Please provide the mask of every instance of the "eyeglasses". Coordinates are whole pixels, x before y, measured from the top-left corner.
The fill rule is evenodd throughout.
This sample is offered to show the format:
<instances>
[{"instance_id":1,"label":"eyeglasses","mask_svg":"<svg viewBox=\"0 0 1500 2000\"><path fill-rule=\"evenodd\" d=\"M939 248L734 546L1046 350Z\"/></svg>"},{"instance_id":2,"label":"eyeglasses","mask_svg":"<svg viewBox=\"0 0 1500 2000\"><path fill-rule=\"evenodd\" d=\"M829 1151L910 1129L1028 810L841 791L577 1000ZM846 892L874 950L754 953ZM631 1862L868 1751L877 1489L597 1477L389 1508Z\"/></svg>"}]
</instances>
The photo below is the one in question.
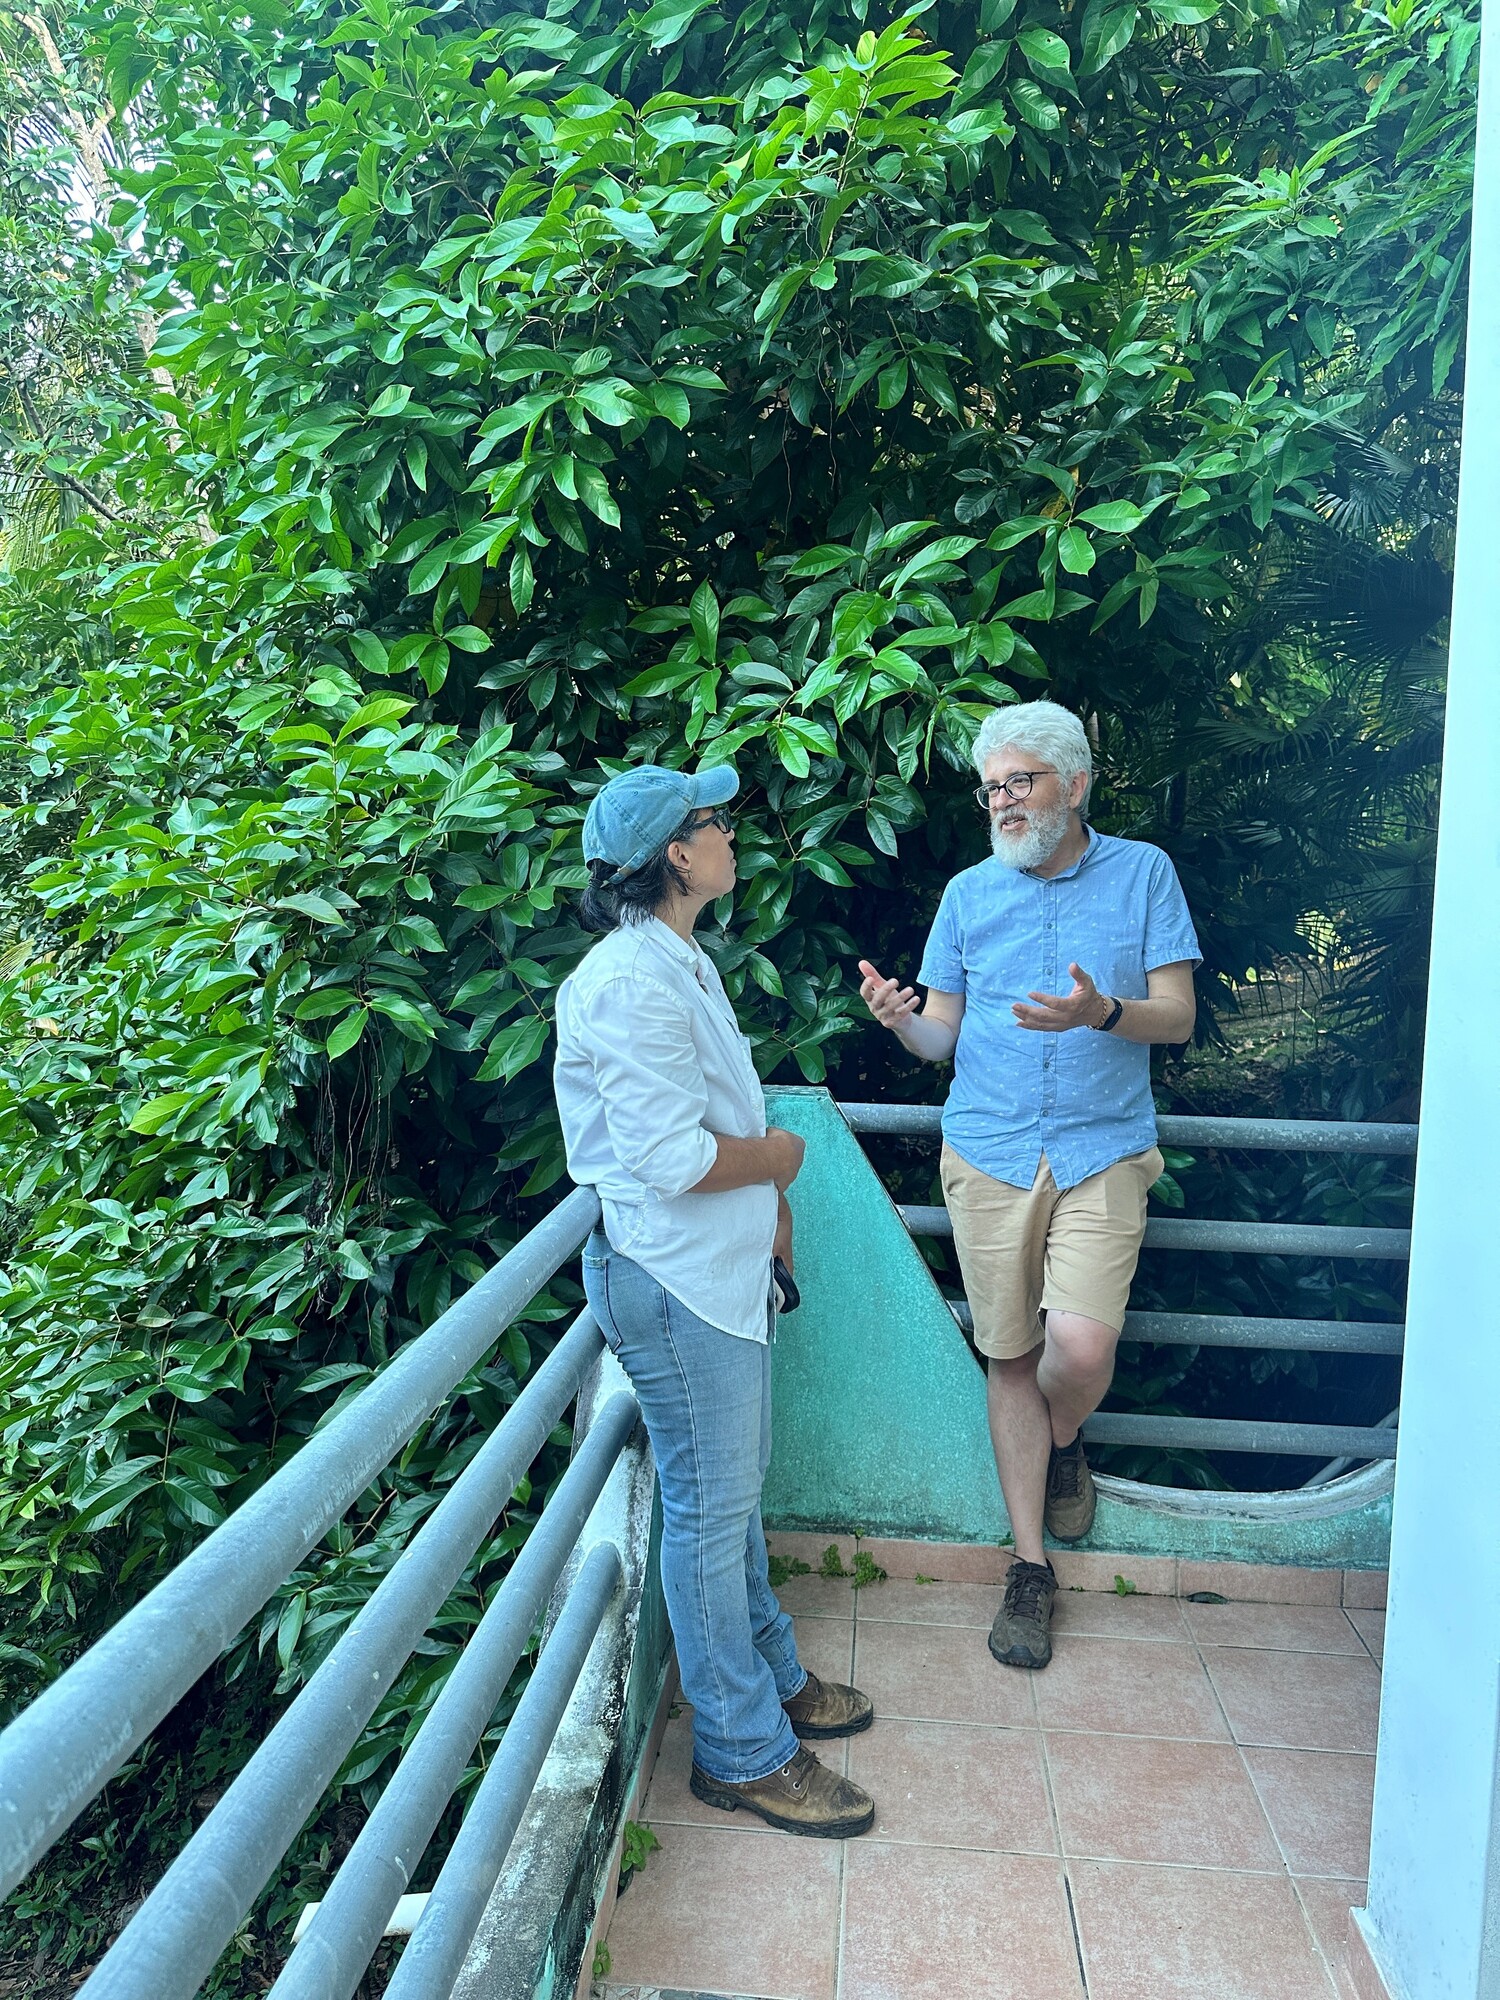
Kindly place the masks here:
<instances>
[{"instance_id":1,"label":"eyeglasses","mask_svg":"<svg viewBox=\"0 0 1500 2000\"><path fill-rule=\"evenodd\" d=\"M976 788L974 795L978 803L986 809L991 809L1002 794L1013 801L1020 801L1031 795L1035 778L1046 775L1056 775L1056 771L1049 768L1032 771L1018 771L1002 782L988 782Z\"/></svg>"},{"instance_id":2,"label":"eyeglasses","mask_svg":"<svg viewBox=\"0 0 1500 2000\"><path fill-rule=\"evenodd\" d=\"M713 825L726 834L733 833L734 821L728 812L721 807L709 812L705 818L694 820L686 830L689 835Z\"/></svg>"}]
</instances>

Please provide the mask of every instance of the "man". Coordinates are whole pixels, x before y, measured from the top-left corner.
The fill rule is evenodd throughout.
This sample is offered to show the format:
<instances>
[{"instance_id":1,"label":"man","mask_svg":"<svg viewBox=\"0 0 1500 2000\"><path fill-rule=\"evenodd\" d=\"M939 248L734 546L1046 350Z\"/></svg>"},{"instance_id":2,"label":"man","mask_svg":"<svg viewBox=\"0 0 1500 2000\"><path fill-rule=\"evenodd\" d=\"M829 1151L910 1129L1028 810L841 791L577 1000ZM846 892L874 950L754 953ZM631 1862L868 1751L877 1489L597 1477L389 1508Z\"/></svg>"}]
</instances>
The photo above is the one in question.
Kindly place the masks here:
<instances>
[{"instance_id":1,"label":"man","mask_svg":"<svg viewBox=\"0 0 1500 2000\"><path fill-rule=\"evenodd\" d=\"M1094 1520L1095 1492L1079 1430L1106 1393L1145 1225L1147 1192L1162 1170L1150 1083L1150 1045L1187 1041L1194 1026L1193 968L1200 955L1191 919L1171 861L1152 845L1098 834L1084 820L1092 773L1091 745L1078 718L1050 701L1037 701L992 713L975 739L976 796L988 816L993 857L955 876L944 891L919 972L927 1003L862 959L862 995L874 1016L922 1060L956 1063L943 1120L942 1178L979 1350L986 1356L989 1427L1017 1553L988 1643L1001 1663L1039 1669L1051 1659L1050 1618L1057 1582L1043 1545L1043 1525L1059 1541L1081 1540Z\"/></svg>"}]
</instances>

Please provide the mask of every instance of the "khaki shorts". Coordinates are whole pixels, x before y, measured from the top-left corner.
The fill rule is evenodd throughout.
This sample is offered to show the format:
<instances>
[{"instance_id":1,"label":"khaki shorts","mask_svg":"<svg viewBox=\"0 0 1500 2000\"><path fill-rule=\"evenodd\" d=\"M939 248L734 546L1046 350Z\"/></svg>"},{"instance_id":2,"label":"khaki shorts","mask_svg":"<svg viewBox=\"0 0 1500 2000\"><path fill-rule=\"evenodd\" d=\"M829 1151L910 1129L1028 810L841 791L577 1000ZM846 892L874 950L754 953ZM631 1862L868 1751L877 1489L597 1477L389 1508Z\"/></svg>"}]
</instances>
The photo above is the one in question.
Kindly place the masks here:
<instances>
[{"instance_id":1,"label":"khaki shorts","mask_svg":"<svg viewBox=\"0 0 1500 2000\"><path fill-rule=\"evenodd\" d=\"M1157 1147L1124 1159L1060 1193L1044 1156L1030 1191L999 1182L969 1165L945 1143L942 1149L941 1176L974 1325L975 1344L984 1355L1005 1360L1024 1355L1044 1340L1043 1313L1053 1310L1081 1315L1120 1330L1144 1232L1148 1190L1165 1168Z\"/></svg>"}]
</instances>

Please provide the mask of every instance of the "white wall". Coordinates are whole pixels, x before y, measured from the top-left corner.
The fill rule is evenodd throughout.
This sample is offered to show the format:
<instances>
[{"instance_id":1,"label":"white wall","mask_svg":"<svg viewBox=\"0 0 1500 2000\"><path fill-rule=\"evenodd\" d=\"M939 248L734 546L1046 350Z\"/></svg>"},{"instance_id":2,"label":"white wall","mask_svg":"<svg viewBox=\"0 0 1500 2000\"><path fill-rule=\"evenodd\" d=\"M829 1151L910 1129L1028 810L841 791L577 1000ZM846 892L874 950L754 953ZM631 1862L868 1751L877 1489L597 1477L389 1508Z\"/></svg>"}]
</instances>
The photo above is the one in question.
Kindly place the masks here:
<instances>
[{"instance_id":1,"label":"white wall","mask_svg":"<svg viewBox=\"0 0 1500 2000\"><path fill-rule=\"evenodd\" d=\"M1496 2000L1500 1993L1500 1854L1496 1850L1497 1725L1500 1721L1500 0L1489 0L1485 29L1459 528L1430 991L1392 1546L1391 1580L1368 1907L1360 1924L1394 2000Z\"/></svg>"}]
</instances>

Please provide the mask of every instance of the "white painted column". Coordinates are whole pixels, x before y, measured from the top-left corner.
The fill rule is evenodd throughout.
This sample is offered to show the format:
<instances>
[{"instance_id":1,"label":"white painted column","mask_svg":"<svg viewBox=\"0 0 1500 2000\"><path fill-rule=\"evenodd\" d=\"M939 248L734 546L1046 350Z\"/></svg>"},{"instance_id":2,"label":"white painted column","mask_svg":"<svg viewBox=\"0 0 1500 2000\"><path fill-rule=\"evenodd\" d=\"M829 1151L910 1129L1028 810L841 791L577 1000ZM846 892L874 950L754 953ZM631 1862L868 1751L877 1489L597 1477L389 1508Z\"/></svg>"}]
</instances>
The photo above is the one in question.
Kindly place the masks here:
<instances>
[{"instance_id":1,"label":"white painted column","mask_svg":"<svg viewBox=\"0 0 1500 2000\"><path fill-rule=\"evenodd\" d=\"M1500 0L1488 0L1484 39L1458 535L1429 1002L1393 1528L1389 1607L1368 1905L1355 1922L1393 2000L1500 2000L1500 1413Z\"/></svg>"}]
</instances>

